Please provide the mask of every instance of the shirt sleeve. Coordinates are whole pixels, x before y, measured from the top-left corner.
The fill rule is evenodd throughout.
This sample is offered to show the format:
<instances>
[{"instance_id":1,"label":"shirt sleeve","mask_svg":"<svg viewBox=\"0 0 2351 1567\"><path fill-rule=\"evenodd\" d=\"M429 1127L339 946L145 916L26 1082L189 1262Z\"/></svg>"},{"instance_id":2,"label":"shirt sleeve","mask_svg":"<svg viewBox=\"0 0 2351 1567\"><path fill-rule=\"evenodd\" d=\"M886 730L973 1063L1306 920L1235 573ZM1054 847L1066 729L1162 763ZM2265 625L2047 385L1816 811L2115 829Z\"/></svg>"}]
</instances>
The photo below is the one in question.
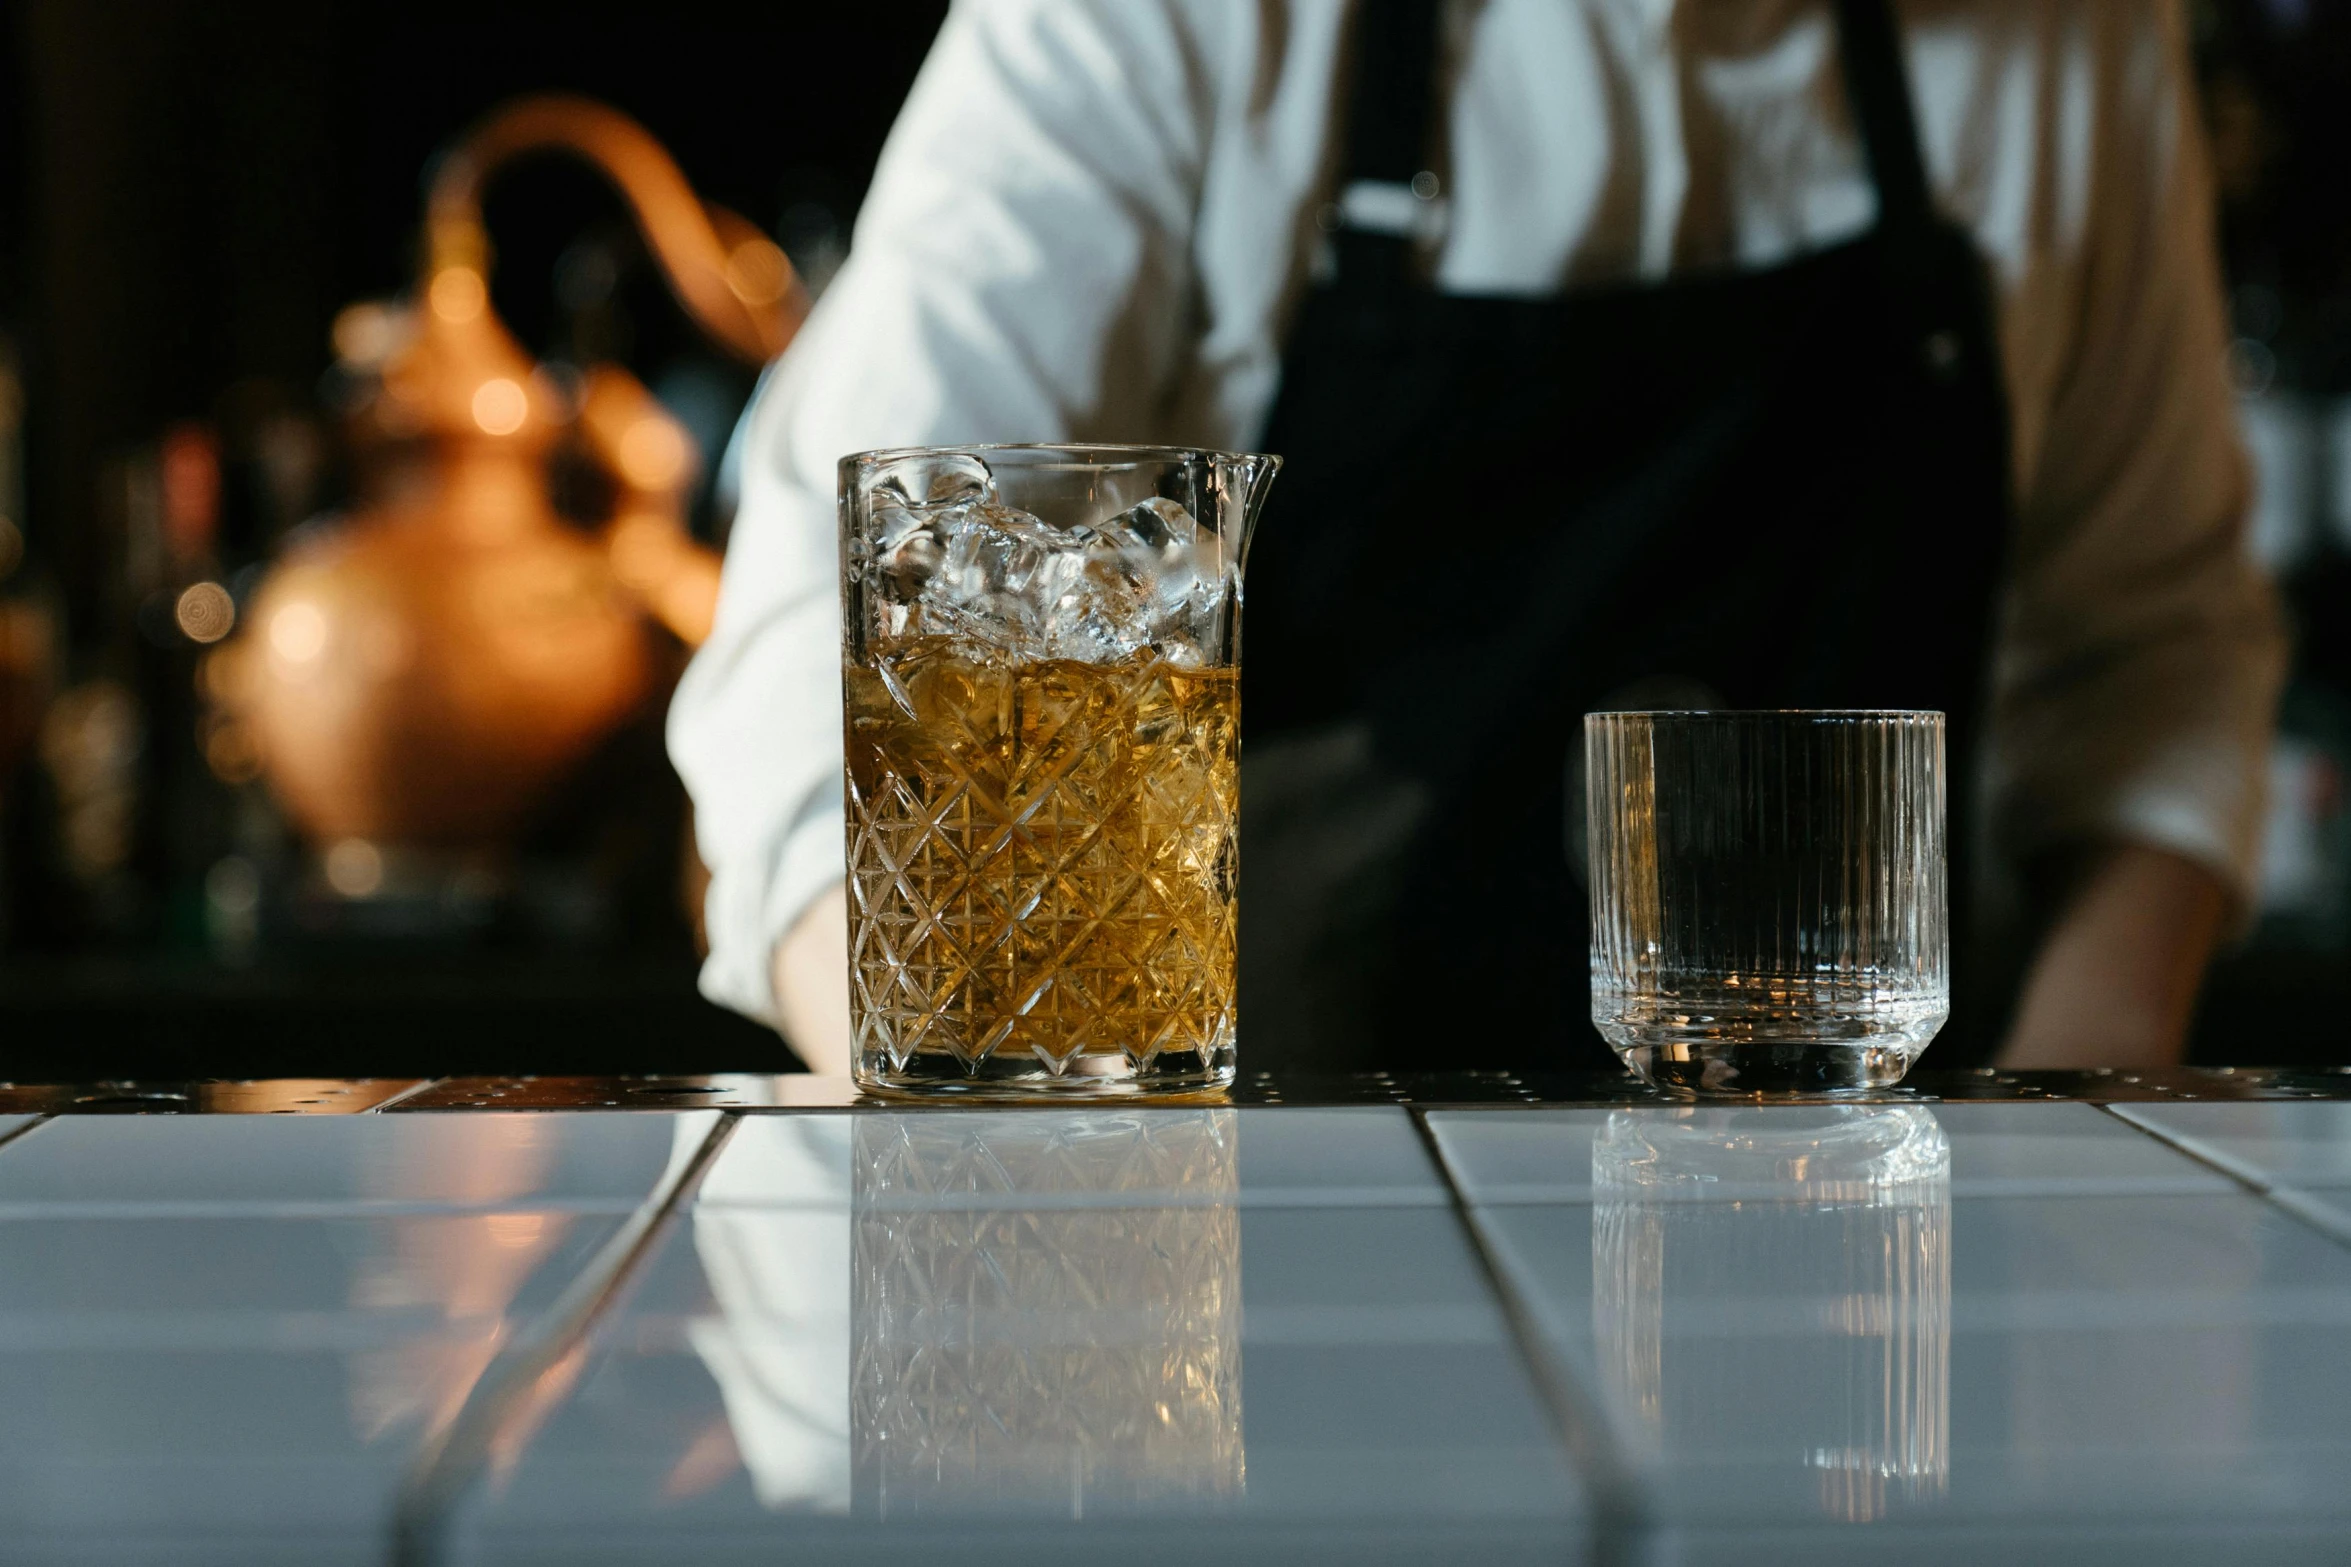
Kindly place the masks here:
<instances>
[{"instance_id":1,"label":"shirt sleeve","mask_svg":"<svg viewBox=\"0 0 2351 1567\"><path fill-rule=\"evenodd\" d=\"M2244 546L2250 482L2233 415L2205 154L2191 96L2180 9L2165 6L2103 8L2098 15L2122 35L2105 51L2091 175L2091 213L2074 356L2051 407L2042 459L2021 501L2015 560L1995 671L1991 804L1995 842L2013 864L2074 843L2131 841L2173 851L2214 871L2250 909L2269 741L2285 652L2272 589Z\"/></svg>"},{"instance_id":2,"label":"shirt sleeve","mask_svg":"<svg viewBox=\"0 0 2351 1567\"><path fill-rule=\"evenodd\" d=\"M695 804L697 846L712 875L704 910L710 949L701 988L711 999L773 1023L772 948L810 902L844 873L836 465L843 454L895 445L1151 439L1183 362L1195 312L1190 245L1213 100L1205 5L1196 17L1180 0L963 0L950 13L893 130L857 225L851 256L745 415L743 484L713 635L691 664L670 707L669 749Z\"/></svg>"}]
</instances>

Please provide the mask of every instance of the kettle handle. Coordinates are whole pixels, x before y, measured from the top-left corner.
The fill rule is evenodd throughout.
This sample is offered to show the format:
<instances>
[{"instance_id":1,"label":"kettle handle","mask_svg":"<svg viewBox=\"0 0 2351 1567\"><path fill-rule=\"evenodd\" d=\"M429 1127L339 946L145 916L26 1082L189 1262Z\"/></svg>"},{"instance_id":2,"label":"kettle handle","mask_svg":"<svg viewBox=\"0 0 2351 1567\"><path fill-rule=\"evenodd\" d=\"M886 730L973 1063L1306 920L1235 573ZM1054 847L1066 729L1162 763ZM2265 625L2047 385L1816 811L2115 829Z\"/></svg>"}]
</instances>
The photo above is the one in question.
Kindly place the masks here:
<instances>
[{"instance_id":1,"label":"kettle handle","mask_svg":"<svg viewBox=\"0 0 2351 1567\"><path fill-rule=\"evenodd\" d=\"M681 307L719 345L751 365L763 365L782 352L809 306L806 292L784 253L745 218L700 201L663 147L636 121L598 102L566 94L525 96L495 110L437 158L427 202L427 280L450 267L467 267L486 276L487 246L480 200L488 179L508 161L530 152L568 151L600 170L621 193Z\"/></svg>"}]
</instances>

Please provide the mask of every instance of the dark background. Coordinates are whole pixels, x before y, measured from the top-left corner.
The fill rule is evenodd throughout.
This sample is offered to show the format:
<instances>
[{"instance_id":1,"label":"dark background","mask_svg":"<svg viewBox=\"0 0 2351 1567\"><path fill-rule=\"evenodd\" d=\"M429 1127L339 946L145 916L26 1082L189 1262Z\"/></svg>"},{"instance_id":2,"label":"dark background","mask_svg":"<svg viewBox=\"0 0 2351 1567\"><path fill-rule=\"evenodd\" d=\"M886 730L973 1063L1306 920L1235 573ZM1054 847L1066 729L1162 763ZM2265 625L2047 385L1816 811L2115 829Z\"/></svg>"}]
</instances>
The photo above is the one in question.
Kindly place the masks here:
<instances>
[{"instance_id":1,"label":"dark background","mask_svg":"<svg viewBox=\"0 0 2351 1567\"><path fill-rule=\"evenodd\" d=\"M891 122L945 8L918 0L869 4L450 5L270 0L15 0L7 14L5 275L30 380L28 517L79 608L102 593L80 545L96 536L103 460L179 419L216 419L266 397L308 406L331 359L328 325L346 303L400 292L412 281L423 175L432 155L490 107L524 91L561 90L592 95L636 117L667 145L701 195L776 231L787 210L814 202L843 220L852 215ZM519 167L493 187L496 308L532 348L547 352L558 321L554 262L585 229L622 226L622 208L591 172L554 158ZM651 369L692 344L689 330L646 288L637 360Z\"/></svg>"},{"instance_id":2,"label":"dark background","mask_svg":"<svg viewBox=\"0 0 2351 1567\"><path fill-rule=\"evenodd\" d=\"M124 594L124 477L174 428L208 431L226 465L220 566L240 595L291 520L253 502L240 459L271 431L309 432L326 453L311 508L341 501L329 326L351 301L400 293L413 281L423 179L432 155L492 106L529 90L582 92L629 112L666 144L700 194L778 235L805 265L838 251L883 140L946 7L917 0L872 4L396 5L374 0L22 0L0 6L0 326L13 340L22 390L20 518L28 556L13 583L54 612L62 631L52 693L104 685L133 693L144 717L133 842L119 872L77 870L60 846L64 808L39 744L0 791L7 822L0 994L0 1076L296 1071L720 1069L790 1064L775 1036L695 998L693 936L677 895L674 830L615 879L580 896L580 834L559 820L524 847L534 893L483 930L273 930L227 951L207 924L206 872L234 852L290 885L302 851L269 823L266 794L207 776L192 741L191 658L154 646ZM515 165L490 188L494 307L535 354L616 357L661 392L715 449L752 378L706 348L646 265L618 200L584 167L551 157ZM598 758L599 784L619 780L621 811L675 823L680 800L643 723ZM618 281L586 309L564 296L583 254Z\"/></svg>"},{"instance_id":3,"label":"dark background","mask_svg":"<svg viewBox=\"0 0 2351 1567\"><path fill-rule=\"evenodd\" d=\"M0 586L57 628L46 698L102 685L128 693L141 716L134 827L121 865L101 873L73 865L50 740L20 745L0 786L0 1076L362 1071L727 1069L788 1063L774 1037L693 999L694 950L671 859L655 851L594 887L567 871L586 840L556 811L524 853L540 888L486 931L338 926L322 935L273 921L223 937L214 870L230 856L261 866L265 888L294 885L302 859L258 787L208 775L194 741L190 659L147 632L125 583L124 486L173 431L202 431L226 463L219 569L240 595L295 517L254 478L270 440L313 440L320 461L298 511L331 510L341 498L329 326L348 303L400 293L411 281L422 176L434 152L495 103L527 90L581 91L633 114L667 145L699 192L773 232L817 282L837 255L885 134L944 10L943 4L390 5L380 0L0 0L0 315L23 419L1 421L0 508L23 529L24 561ZM2342 1024L2350 989L2351 545L2351 4L2343 0L2205 0L2193 7L2207 122L2213 133L2246 419L2265 482L2263 549L2287 578L2302 638L2265 906L2249 944L2221 964L2198 1040L2207 1060L2351 1062ZM626 362L715 449L752 381L700 344L636 252L619 203L584 169L548 159L516 168L492 189L495 307L536 354ZM643 725L600 764L640 817L668 823L681 804ZM705 493L696 523L715 537L724 506Z\"/></svg>"}]
</instances>

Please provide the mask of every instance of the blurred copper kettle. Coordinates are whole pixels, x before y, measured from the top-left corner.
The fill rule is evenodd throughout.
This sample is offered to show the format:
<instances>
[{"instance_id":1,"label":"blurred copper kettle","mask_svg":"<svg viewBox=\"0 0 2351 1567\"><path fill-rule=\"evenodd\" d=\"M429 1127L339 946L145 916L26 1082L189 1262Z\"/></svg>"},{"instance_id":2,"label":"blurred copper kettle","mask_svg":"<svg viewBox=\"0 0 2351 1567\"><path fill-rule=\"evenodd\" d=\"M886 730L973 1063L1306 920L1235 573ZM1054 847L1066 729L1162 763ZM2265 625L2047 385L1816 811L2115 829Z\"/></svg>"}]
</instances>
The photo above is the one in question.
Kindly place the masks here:
<instances>
[{"instance_id":1,"label":"blurred copper kettle","mask_svg":"<svg viewBox=\"0 0 2351 1567\"><path fill-rule=\"evenodd\" d=\"M649 698L663 673L648 616L691 647L708 634L719 564L683 527L699 456L685 430L623 369L600 365L568 389L537 367L491 311L480 195L489 173L516 154L560 148L590 161L617 185L680 303L716 343L753 365L779 354L805 310L805 296L780 250L740 217L700 203L660 144L628 118L589 100L551 96L522 99L490 115L442 159L429 194L426 263L413 299L338 323L339 350L374 365L373 389L352 417L361 475L358 511L289 550L260 586L242 633L205 683L246 728L274 796L313 842L349 838L462 848L505 838L560 775ZM599 533L582 532L559 517L551 497L549 455L567 434L610 474L618 504Z\"/></svg>"}]
</instances>

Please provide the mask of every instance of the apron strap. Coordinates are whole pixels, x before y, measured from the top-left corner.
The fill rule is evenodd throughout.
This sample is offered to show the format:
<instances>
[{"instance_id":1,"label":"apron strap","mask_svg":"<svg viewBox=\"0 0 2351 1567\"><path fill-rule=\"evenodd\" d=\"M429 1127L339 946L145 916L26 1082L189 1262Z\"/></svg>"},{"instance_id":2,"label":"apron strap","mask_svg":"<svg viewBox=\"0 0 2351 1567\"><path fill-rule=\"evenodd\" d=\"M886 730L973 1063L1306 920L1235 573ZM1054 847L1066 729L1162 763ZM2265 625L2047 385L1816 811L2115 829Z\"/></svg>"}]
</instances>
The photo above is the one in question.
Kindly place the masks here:
<instances>
[{"instance_id":1,"label":"apron strap","mask_svg":"<svg viewBox=\"0 0 2351 1567\"><path fill-rule=\"evenodd\" d=\"M1422 171L1431 128L1436 86L1431 60L1438 34L1440 0L1360 0L1355 34L1345 179L1409 186L1414 175Z\"/></svg>"},{"instance_id":2,"label":"apron strap","mask_svg":"<svg viewBox=\"0 0 2351 1567\"><path fill-rule=\"evenodd\" d=\"M1416 245L1441 233L1443 208L1437 206L1426 154L1433 134L1441 0L1358 0L1351 75L1345 99L1346 141L1339 190L1317 219L1329 237L1338 280L1349 288L1365 287L1380 293L1409 285Z\"/></svg>"},{"instance_id":3,"label":"apron strap","mask_svg":"<svg viewBox=\"0 0 2351 1567\"><path fill-rule=\"evenodd\" d=\"M1443 216L1427 155L1434 133L1442 0L1358 0L1341 181L1336 197L1320 214L1319 224L1330 236L1337 276L1343 284L1385 290L1408 282L1415 245L1442 235ZM1890 0L1833 0L1843 78L1879 205L1879 227L1905 251L1937 225L1920 146L1906 62Z\"/></svg>"},{"instance_id":4,"label":"apron strap","mask_svg":"<svg viewBox=\"0 0 2351 1567\"><path fill-rule=\"evenodd\" d=\"M1888 0L1834 0L1844 84L1858 128L1879 206L1879 228L1898 241L1922 236L1937 224L1921 151L1912 93L1899 31Z\"/></svg>"}]
</instances>

